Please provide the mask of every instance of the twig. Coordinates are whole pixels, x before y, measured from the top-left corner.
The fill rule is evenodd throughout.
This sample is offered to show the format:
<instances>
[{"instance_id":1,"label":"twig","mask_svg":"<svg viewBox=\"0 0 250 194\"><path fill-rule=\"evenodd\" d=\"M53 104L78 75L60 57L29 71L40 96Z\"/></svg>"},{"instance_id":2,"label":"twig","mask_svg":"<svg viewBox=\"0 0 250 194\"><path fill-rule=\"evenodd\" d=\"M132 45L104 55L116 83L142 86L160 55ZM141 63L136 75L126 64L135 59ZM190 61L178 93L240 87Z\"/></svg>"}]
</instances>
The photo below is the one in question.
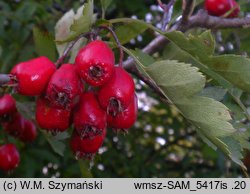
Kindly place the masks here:
<instances>
[{"instance_id":1,"label":"twig","mask_svg":"<svg viewBox=\"0 0 250 194\"><path fill-rule=\"evenodd\" d=\"M74 46L81 38L86 37L93 35L97 35L96 34L95 32L89 32L82 34L77 37L74 41L70 42L66 49L64 51L63 55L57 60L55 64L58 69L62 63L63 63L65 59L69 54L71 50L72 50Z\"/></svg>"},{"instance_id":2,"label":"twig","mask_svg":"<svg viewBox=\"0 0 250 194\"><path fill-rule=\"evenodd\" d=\"M111 27L105 26L101 26L98 28L103 29L105 29L109 31L112 35L115 40L116 43L119 49L120 55L119 62L119 66L122 67L123 67L123 61L124 55L123 51L122 46L116 34Z\"/></svg>"},{"instance_id":3,"label":"twig","mask_svg":"<svg viewBox=\"0 0 250 194\"><path fill-rule=\"evenodd\" d=\"M194 8L194 2L196 1L192 0L183 0L182 9L183 9L182 16L181 25L185 25L188 21L190 16L192 15Z\"/></svg>"},{"instance_id":4,"label":"twig","mask_svg":"<svg viewBox=\"0 0 250 194\"><path fill-rule=\"evenodd\" d=\"M233 19L218 17L208 15L206 11L204 10L199 10L197 14L191 17L190 18L185 28L186 30L189 29L197 27L212 29L231 28L249 28L250 26L250 17L240 18L233 18Z\"/></svg>"},{"instance_id":5,"label":"twig","mask_svg":"<svg viewBox=\"0 0 250 194\"><path fill-rule=\"evenodd\" d=\"M173 5L175 4L176 0L172 0L167 4L162 3L162 1L161 0L157 0L159 6L163 9L164 13L162 20L162 30L165 31L166 27L169 23L171 19L173 11Z\"/></svg>"}]
</instances>

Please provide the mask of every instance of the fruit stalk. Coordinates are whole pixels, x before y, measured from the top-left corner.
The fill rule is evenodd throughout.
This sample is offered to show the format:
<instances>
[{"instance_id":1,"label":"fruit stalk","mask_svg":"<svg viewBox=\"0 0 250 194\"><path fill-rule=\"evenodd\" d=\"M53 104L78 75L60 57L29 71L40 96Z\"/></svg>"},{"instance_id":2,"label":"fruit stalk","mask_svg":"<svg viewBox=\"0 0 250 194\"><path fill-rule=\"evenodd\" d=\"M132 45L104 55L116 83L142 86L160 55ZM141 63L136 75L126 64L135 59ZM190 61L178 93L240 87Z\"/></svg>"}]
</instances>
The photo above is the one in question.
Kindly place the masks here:
<instances>
[{"instance_id":1,"label":"fruit stalk","mask_svg":"<svg viewBox=\"0 0 250 194\"><path fill-rule=\"evenodd\" d=\"M115 40L116 43L119 49L120 54L119 63L119 67L123 67L123 61L124 55L123 51L122 46L116 34L113 30L113 29L107 26L102 26L98 27L101 29L105 29L109 31L112 35Z\"/></svg>"},{"instance_id":2,"label":"fruit stalk","mask_svg":"<svg viewBox=\"0 0 250 194\"><path fill-rule=\"evenodd\" d=\"M81 38L86 37L90 37L94 35L95 37L96 33L97 32L92 31L94 32L89 32L81 34L73 41L69 43L68 47L66 47L66 49L64 51L63 55L57 60L55 64L58 69L62 63L63 63L65 59L69 54L69 53L73 48L74 46Z\"/></svg>"}]
</instances>

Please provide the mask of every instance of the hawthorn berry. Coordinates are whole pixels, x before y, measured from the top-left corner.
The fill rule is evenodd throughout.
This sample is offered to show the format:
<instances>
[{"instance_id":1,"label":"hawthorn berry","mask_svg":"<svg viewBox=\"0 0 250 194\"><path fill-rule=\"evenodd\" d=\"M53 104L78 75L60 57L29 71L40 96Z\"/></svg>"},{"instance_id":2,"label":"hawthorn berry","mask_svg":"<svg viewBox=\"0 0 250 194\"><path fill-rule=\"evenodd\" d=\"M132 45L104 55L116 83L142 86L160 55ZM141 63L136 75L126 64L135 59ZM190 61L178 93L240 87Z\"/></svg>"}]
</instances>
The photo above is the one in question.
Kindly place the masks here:
<instances>
[{"instance_id":1,"label":"hawthorn berry","mask_svg":"<svg viewBox=\"0 0 250 194\"><path fill-rule=\"evenodd\" d=\"M100 40L96 40L91 42L81 49L79 51L77 55L75 60L75 64L78 70L80 77L84 79L89 85L94 86L100 86L107 82L111 77L113 73L115 61L113 52L112 51L108 46L107 44Z\"/></svg>"},{"instance_id":2,"label":"hawthorn berry","mask_svg":"<svg viewBox=\"0 0 250 194\"><path fill-rule=\"evenodd\" d=\"M55 134L59 132L62 132L69 128L70 124L70 111L65 109L62 109L54 107L51 106L49 101L41 97L39 98L38 99L36 105L36 119L38 126L42 128Z\"/></svg>"},{"instance_id":3,"label":"hawthorn berry","mask_svg":"<svg viewBox=\"0 0 250 194\"><path fill-rule=\"evenodd\" d=\"M115 67L115 70L113 75L111 79L106 84L102 86L98 92L98 99L101 106L109 114L115 115L121 112L127 108L132 101L134 97L135 88L134 83L132 78L123 68L119 67Z\"/></svg>"},{"instance_id":4,"label":"hawthorn berry","mask_svg":"<svg viewBox=\"0 0 250 194\"><path fill-rule=\"evenodd\" d=\"M10 95L8 94L6 94L0 97L0 117L4 117L8 116L16 112L16 102L14 98ZM2 118L4 119L6 118Z\"/></svg>"},{"instance_id":5,"label":"hawthorn berry","mask_svg":"<svg viewBox=\"0 0 250 194\"><path fill-rule=\"evenodd\" d=\"M24 122L24 129L23 129L21 134L18 137L21 141L26 142L31 142L35 140L37 136L37 130L35 125L32 121L25 119Z\"/></svg>"},{"instance_id":6,"label":"hawthorn berry","mask_svg":"<svg viewBox=\"0 0 250 194\"><path fill-rule=\"evenodd\" d=\"M78 107L75 111L73 118L73 123L74 127L78 133L82 138L87 137L91 137L100 134L105 130L107 123L107 119L105 111L103 111L99 105L99 104L95 95L93 92L88 92L81 95L80 103L79 103Z\"/></svg>"},{"instance_id":7,"label":"hawthorn berry","mask_svg":"<svg viewBox=\"0 0 250 194\"><path fill-rule=\"evenodd\" d=\"M134 100L130 104L125 110L121 112L116 115L109 114L107 117L108 122L108 126L116 130L124 130L129 128L132 127L135 122L137 118L138 107L137 102L137 98L135 94Z\"/></svg>"},{"instance_id":8,"label":"hawthorn berry","mask_svg":"<svg viewBox=\"0 0 250 194\"><path fill-rule=\"evenodd\" d=\"M17 138L22 134L25 127L25 120L20 113L17 112L11 116L9 121L5 122L2 124L3 126L4 131L10 135Z\"/></svg>"},{"instance_id":9,"label":"hawthorn berry","mask_svg":"<svg viewBox=\"0 0 250 194\"><path fill-rule=\"evenodd\" d=\"M92 159L95 154L96 153L97 153L99 149L102 145L106 135L106 129L104 129L102 134L100 134L90 138L88 137L82 138L77 132L73 132L72 138L71 138L70 142L70 146L72 151L77 159L84 158L88 159Z\"/></svg>"},{"instance_id":10,"label":"hawthorn berry","mask_svg":"<svg viewBox=\"0 0 250 194\"><path fill-rule=\"evenodd\" d=\"M43 56L28 61L22 62L14 66L12 70L11 69L11 74L17 80L13 81L18 85L14 89L20 94L30 96L36 96L41 94L45 89L52 75L56 70L56 66L47 58Z\"/></svg>"},{"instance_id":11,"label":"hawthorn berry","mask_svg":"<svg viewBox=\"0 0 250 194\"><path fill-rule=\"evenodd\" d=\"M13 144L5 144L0 147L0 169L4 170L5 171L9 171L15 169L18 165L20 161L20 156L18 151L15 145Z\"/></svg>"},{"instance_id":12,"label":"hawthorn berry","mask_svg":"<svg viewBox=\"0 0 250 194\"><path fill-rule=\"evenodd\" d=\"M236 1L234 0L205 0L205 8L208 12L208 14L215 16L221 16L225 14L231 10L233 11L226 17L232 18L237 17L240 11L240 7Z\"/></svg>"},{"instance_id":13,"label":"hawthorn berry","mask_svg":"<svg viewBox=\"0 0 250 194\"><path fill-rule=\"evenodd\" d=\"M83 91L83 85L80 80L76 72L76 69L74 65L70 64L63 64L52 76L49 82L46 92L46 98L49 100L51 104L59 108L65 108L69 110L70 110L78 103L80 96L80 95Z\"/></svg>"}]
</instances>

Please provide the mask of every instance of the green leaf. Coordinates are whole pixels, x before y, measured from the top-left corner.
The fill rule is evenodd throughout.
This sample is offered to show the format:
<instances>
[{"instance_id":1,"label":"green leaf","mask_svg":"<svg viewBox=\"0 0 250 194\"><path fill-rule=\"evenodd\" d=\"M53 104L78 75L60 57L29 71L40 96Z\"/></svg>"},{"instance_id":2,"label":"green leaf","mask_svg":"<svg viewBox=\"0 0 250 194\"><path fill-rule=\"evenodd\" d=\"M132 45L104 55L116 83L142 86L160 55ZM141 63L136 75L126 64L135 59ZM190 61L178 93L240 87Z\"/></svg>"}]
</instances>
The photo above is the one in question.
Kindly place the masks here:
<instances>
[{"instance_id":1,"label":"green leaf","mask_svg":"<svg viewBox=\"0 0 250 194\"><path fill-rule=\"evenodd\" d=\"M73 24L75 20L80 18L81 17L83 13L84 5L78 9L76 13L74 13L74 11L72 9L66 13L62 17L57 23L55 27L55 31L56 45L57 50L59 54L59 56L62 56L65 50L68 45L68 41L64 41L62 40L67 40L71 35L72 33L70 28ZM70 52L70 57L69 62L72 63L73 63L78 52L80 48L84 46L86 44L86 40L83 38L82 38L75 44Z\"/></svg>"},{"instance_id":2,"label":"green leaf","mask_svg":"<svg viewBox=\"0 0 250 194\"><path fill-rule=\"evenodd\" d=\"M74 20L72 25L70 26L70 30L76 34L77 34L77 36L82 33L87 32L89 31L91 27L95 20L95 17L93 11L94 11L94 7L93 0L88 0L88 2L84 4L84 7L82 11L82 15L78 18Z\"/></svg>"},{"instance_id":3,"label":"green leaf","mask_svg":"<svg viewBox=\"0 0 250 194\"><path fill-rule=\"evenodd\" d=\"M210 98L198 96L197 97L197 93L201 91L205 85L205 79L203 75L199 73L197 68L192 67L188 64L183 63L179 63L176 61L161 61L153 64L148 67L144 68L145 70L154 81L161 89L166 96L175 104L185 117L191 121L201 130L208 130L210 134L212 134L215 136L225 136L235 131L231 124L228 122L231 118L227 108L221 103L214 100Z\"/></svg>"},{"instance_id":4,"label":"green leaf","mask_svg":"<svg viewBox=\"0 0 250 194\"><path fill-rule=\"evenodd\" d=\"M214 51L215 43L210 31L206 31L199 36L195 36L189 35L187 38L182 32L172 32L165 34L166 37L180 48L189 54L193 57L193 59L212 70L220 75L232 84L236 86L245 91L250 92L250 60L246 58L241 56L231 55L213 56Z\"/></svg>"},{"instance_id":5,"label":"green leaf","mask_svg":"<svg viewBox=\"0 0 250 194\"><path fill-rule=\"evenodd\" d=\"M51 146L55 153L60 154L58 155L63 156L64 154L65 149L66 147L65 143L57 139L51 135L43 131L42 132L42 133L45 137L48 142Z\"/></svg>"},{"instance_id":6,"label":"green leaf","mask_svg":"<svg viewBox=\"0 0 250 194\"><path fill-rule=\"evenodd\" d=\"M112 2L114 0L101 0L102 10L102 16L103 20L105 17L105 13L107 9Z\"/></svg>"},{"instance_id":7,"label":"green leaf","mask_svg":"<svg viewBox=\"0 0 250 194\"><path fill-rule=\"evenodd\" d=\"M93 13L93 0L88 0L88 2L78 9L76 14L73 10L68 11L58 22L56 25L55 29L56 33L56 40L58 44L61 44L69 42L75 39L81 34L90 31L91 26L93 25L96 20L96 16Z\"/></svg>"},{"instance_id":8,"label":"green leaf","mask_svg":"<svg viewBox=\"0 0 250 194\"><path fill-rule=\"evenodd\" d=\"M140 23L134 22L129 22L115 28L115 32L121 44L125 44L131 40L132 39L136 37L140 34L144 32L148 27L145 25ZM114 39L113 40L114 42Z\"/></svg>"},{"instance_id":9,"label":"green leaf","mask_svg":"<svg viewBox=\"0 0 250 194\"><path fill-rule=\"evenodd\" d=\"M57 56L55 44L53 36L51 35L47 32L42 31L38 28L34 27L36 28L33 28L33 37L35 44L35 48L38 55L45 56L49 58L50 60L55 61Z\"/></svg>"},{"instance_id":10,"label":"green leaf","mask_svg":"<svg viewBox=\"0 0 250 194\"><path fill-rule=\"evenodd\" d=\"M234 138L239 141L241 146L242 146L242 148L250 150L250 140L249 142L250 135L250 131L249 126L245 126L240 128L239 128L237 132L235 133Z\"/></svg>"},{"instance_id":11,"label":"green leaf","mask_svg":"<svg viewBox=\"0 0 250 194\"><path fill-rule=\"evenodd\" d=\"M141 61L144 66L148 66L155 62L154 58L151 56L145 53L141 50L140 49L136 49L134 50L130 50L131 54L132 52L133 54L137 59L137 60Z\"/></svg>"},{"instance_id":12,"label":"green leaf","mask_svg":"<svg viewBox=\"0 0 250 194\"><path fill-rule=\"evenodd\" d=\"M230 122L231 118L228 108L221 103L211 98L200 96L199 95L205 85L205 77L200 73L196 67L190 66L192 65L170 60L166 60L164 61L159 61L152 64L147 67L143 66L141 62L139 63L140 67L148 76L160 89L165 96L175 105L185 118L189 120L194 125L204 141L214 149L217 147L221 150L236 163L244 167L240 161L241 157L241 150L240 143L236 141L240 146L231 147L233 141L231 137L236 131Z\"/></svg>"},{"instance_id":13,"label":"green leaf","mask_svg":"<svg viewBox=\"0 0 250 194\"><path fill-rule=\"evenodd\" d=\"M217 86L212 86L214 87L208 87L201 91L200 95L203 96L207 97L212 98L218 101L222 101L227 92L226 90L222 88Z\"/></svg>"},{"instance_id":14,"label":"green leaf","mask_svg":"<svg viewBox=\"0 0 250 194\"><path fill-rule=\"evenodd\" d=\"M101 0L101 2L103 10L106 10L112 2L114 0Z\"/></svg>"},{"instance_id":15,"label":"green leaf","mask_svg":"<svg viewBox=\"0 0 250 194\"><path fill-rule=\"evenodd\" d=\"M220 139L227 145L228 149L228 154L231 159L237 164L244 168L245 170L246 168L241 160L243 157L242 153L243 151L243 150L239 142L233 138L231 137L224 137Z\"/></svg>"}]
</instances>

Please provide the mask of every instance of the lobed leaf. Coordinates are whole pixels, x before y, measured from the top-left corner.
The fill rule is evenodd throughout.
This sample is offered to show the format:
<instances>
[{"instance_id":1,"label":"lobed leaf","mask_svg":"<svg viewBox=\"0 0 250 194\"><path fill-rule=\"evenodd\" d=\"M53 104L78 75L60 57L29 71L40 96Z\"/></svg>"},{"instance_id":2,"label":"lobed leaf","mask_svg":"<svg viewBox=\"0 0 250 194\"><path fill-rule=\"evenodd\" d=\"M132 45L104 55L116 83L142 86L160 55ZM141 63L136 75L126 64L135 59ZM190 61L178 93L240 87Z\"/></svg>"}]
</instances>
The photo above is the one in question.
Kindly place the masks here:
<instances>
[{"instance_id":1,"label":"lobed leaf","mask_svg":"<svg viewBox=\"0 0 250 194\"><path fill-rule=\"evenodd\" d=\"M250 60L244 57L235 55L229 55L213 56L214 53L215 43L210 31L206 31L199 36L194 36L190 35L187 37L181 32L175 32L177 31L165 34L166 37L180 48L191 56L198 62L206 66L212 70L220 75L232 84L247 92L250 92Z\"/></svg>"},{"instance_id":2,"label":"lobed leaf","mask_svg":"<svg viewBox=\"0 0 250 194\"><path fill-rule=\"evenodd\" d=\"M227 107L223 104L209 97L201 96L201 92L204 88L206 80L204 76L199 72L197 68L185 63L181 63L177 61L171 60L158 61L148 66L142 66L143 62L138 59L135 55L135 53L130 52L129 54L133 56L136 60L143 72L145 74L157 85L165 96L175 105L185 118L191 122L196 128L198 133L205 142L214 149L218 148L225 154L235 162L244 168L245 168L244 164L241 162L242 156L241 152L242 150L241 143L233 137L237 131L230 122L231 120L231 116ZM235 144L235 147L232 145Z\"/></svg>"}]
</instances>

